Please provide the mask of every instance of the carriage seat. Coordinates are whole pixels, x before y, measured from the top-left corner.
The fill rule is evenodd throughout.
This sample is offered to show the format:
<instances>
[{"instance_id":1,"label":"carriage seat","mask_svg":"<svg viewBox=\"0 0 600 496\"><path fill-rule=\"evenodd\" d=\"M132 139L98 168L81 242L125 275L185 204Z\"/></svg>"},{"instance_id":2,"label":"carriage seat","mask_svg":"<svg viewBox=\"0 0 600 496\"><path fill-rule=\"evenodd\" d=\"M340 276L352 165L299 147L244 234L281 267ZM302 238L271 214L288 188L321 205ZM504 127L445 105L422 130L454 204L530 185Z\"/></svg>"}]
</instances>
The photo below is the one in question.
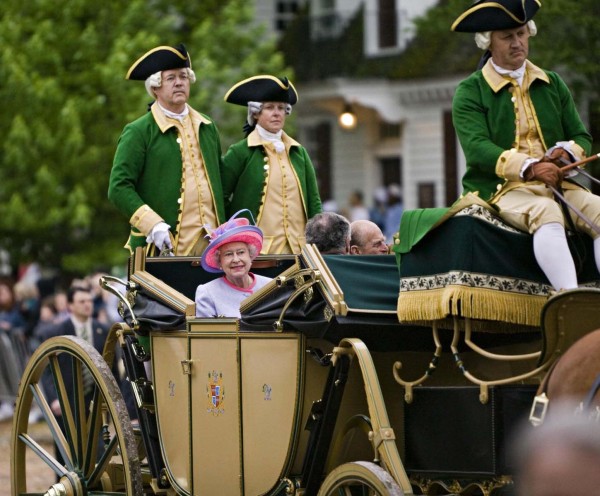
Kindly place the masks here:
<instances>
[{"instance_id":1,"label":"carriage seat","mask_svg":"<svg viewBox=\"0 0 600 496\"><path fill-rule=\"evenodd\" d=\"M211 273L204 270L201 265L199 257L147 257L144 263L144 269L148 272L194 301L196 289L199 284L204 284L216 278L221 277L223 273ZM278 275L294 263L295 259L293 255L271 256L260 255L253 261L252 272L272 278Z\"/></svg>"}]
</instances>

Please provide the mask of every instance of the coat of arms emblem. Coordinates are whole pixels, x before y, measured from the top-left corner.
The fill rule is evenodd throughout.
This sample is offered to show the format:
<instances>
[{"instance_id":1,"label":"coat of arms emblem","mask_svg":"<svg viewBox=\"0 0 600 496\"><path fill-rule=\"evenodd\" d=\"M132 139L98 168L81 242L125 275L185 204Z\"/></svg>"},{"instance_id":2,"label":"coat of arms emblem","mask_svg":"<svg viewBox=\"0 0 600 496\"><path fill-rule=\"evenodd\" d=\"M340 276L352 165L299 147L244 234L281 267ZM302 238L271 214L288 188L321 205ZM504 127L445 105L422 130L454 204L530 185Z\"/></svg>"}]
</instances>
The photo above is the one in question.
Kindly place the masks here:
<instances>
[{"instance_id":1,"label":"coat of arms emblem","mask_svg":"<svg viewBox=\"0 0 600 496\"><path fill-rule=\"evenodd\" d=\"M223 404L225 397L225 391L222 384L223 378L222 372L214 371L214 370L208 373L207 394L209 405L206 412L218 415L224 412Z\"/></svg>"}]
</instances>

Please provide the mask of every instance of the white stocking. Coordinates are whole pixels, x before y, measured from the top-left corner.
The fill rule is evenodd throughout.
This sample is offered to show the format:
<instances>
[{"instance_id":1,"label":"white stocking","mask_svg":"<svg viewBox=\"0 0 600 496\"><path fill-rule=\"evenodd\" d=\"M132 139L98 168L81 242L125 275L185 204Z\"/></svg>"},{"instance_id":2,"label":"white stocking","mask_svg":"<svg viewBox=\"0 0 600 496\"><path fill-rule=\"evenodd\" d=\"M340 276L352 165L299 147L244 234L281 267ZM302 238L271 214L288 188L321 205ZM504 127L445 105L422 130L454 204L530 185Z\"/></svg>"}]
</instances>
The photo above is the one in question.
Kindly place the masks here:
<instances>
[{"instance_id":1,"label":"white stocking","mask_svg":"<svg viewBox=\"0 0 600 496\"><path fill-rule=\"evenodd\" d=\"M533 234L533 245L535 257L540 267L548 279L550 283L556 290L577 288L577 276L574 262L568 246L565 230L563 226L556 222L541 225L541 227ZM595 244L595 250L597 254L600 250L600 244ZM598 255L596 255L596 260L598 264Z\"/></svg>"}]
</instances>

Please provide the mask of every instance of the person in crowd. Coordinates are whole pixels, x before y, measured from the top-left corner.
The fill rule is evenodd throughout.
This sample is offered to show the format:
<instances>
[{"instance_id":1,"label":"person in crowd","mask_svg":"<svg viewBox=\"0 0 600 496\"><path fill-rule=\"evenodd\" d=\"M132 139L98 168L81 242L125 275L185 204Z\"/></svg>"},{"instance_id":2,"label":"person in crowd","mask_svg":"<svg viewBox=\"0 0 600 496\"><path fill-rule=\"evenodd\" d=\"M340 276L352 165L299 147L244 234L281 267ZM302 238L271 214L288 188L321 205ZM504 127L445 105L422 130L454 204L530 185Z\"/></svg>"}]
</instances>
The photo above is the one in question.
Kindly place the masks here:
<instances>
[{"instance_id":1,"label":"person in crowd","mask_svg":"<svg viewBox=\"0 0 600 496\"><path fill-rule=\"evenodd\" d=\"M385 215L387 207L387 189L384 187L379 187L374 190L373 196L373 204L369 211L369 219L376 224L383 231L385 228Z\"/></svg>"},{"instance_id":2,"label":"person in crowd","mask_svg":"<svg viewBox=\"0 0 600 496\"><path fill-rule=\"evenodd\" d=\"M374 222L367 220L358 220L350 223L350 231L351 233L349 254L354 255L382 255L389 254L389 247L381 230Z\"/></svg>"},{"instance_id":3,"label":"person in crowd","mask_svg":"<svg viewBox=\"0 0 600 496\"><path fill-rule=\"evenodd\" d=\"M2 336L0 340L0 355L3 365L0 369L0 421L11 419L14 411L13 403L17 392L19 378L21 373L20 366L15 356L16 351L13 346L14 334L22 332L26 323L18 308L14 295L12 286L6 282L0 282L0 332Z\"/></svg>"},{"instance_id":4,"label":"person in crowd","mask_svg":"<svg viewBox=\"0 0 600 496\"><path fill-rule=\"evenodd\" d=\"M210 241L201 259L201 265L207 271L213 273L222 273L223 276L198 286L195 294L196 312L196 317L240 317L240 305L243 300L267 284L271 279L267 277L255 274L250 271L253 259L262 251L263 235L260 228L250 224L247 218L234 215L229 221L210 232Z\"/></svg>"},{"instance_id":5,"label":"person in crowd","mask_svg":"<svg viewBox=\"0 0 600 496\"><path fill-rule=\"evenodd\" d=\"M339 209L337 201L333 199L327 199L329 200L325 200L322 204L322 211L325 212L334 212L339 213Z\"/></svg>"},{"instance_id":6,"label":"person in crowd","mask_svg":"<svg viewBox=\"0 0 600 496\"><path fill-rule=\"evenodd\" d=\"M403 210L402 191L398 184L390 184L387 189L387 194L388 202L385 214L384 229L387 244L393 243L395 234L398 233Z\"/></svg>"},{"instance_id":7,"label":"person in crowd","mask_svg":"<svg viewBox=\"0 0 600 496\"><path fill-rule=\"evenodd\" d=\"M348 218L351 223L358 220L369 220L370 218L369 210L364 204L364 196L361 190L354 190L349 197L349 213Z\"/></svg>"},{"instance_id":8,"label":"person in crowd","mask_svg":"<svg viewBox=\"0 0 600 496\"><path fill-rule=\"evenodd\" d=\"M18 306L19 311L22 316L25 323L24 330L24 335L27 339L32 335L34 327L39 319L40 309L40 295L37 285L33 282L22 278L14 285L13 289L15 300Z\"/></svg>"},{"instance_id":9,"label":"person in crowd","mask_svg":"<svg viewBox=\"0 0 600 496\"><path fill-rule=\"evenodd\" d=\"M464 193L475 193L496 208L500 217L509 224L533 235L533 248L536 261L555 290L577 288L576 267L568 246L565 225L571 230L585 232L593 238L596 265L600 268L600 236L581 217L565 211L554 197L554 191L561 190L566 200L596 226L600 225L600 199L572 180L571 172L564 174L560 166L583 159L590 151L592 140L579 115L568 87L556 73L536 67L528 58L530 38L538 32L533 18L541 4L539 0L485 2L480 0L458 17L451 27L454 31L475 33L475 43L486 52L482 68L460 83L455 93L452 111L454 125L466 158L467 168L462 180Z\"/></svg>"},{"instance_id":10,"label":"person in crowd","mask_svg":"<svg viewBox=\"0 0 600 496\"><path fill-rule=\"evenodd\" d=\"M349 221L343 216L334 212L323 212L316 215L307 223L305 231L306 241L307 244L315 244L321 254L348 254L350 250L350 238L351 234Z\"/></svg>"},{"instance_id":11,"label":"person in crowd","mask_svg":"<svg viewBox=\"0 0 600 496\"><path fill-rule=\"evenodd\" d=\"M146 90L154 100L147 114L126 125L118 141L109 183L108 198L130 221L131 234L126 245L131 251L148 243L156 248L149 253L170 253L183 256L200 255L206 246L204 225L217 225L225 219L220 173L222 163L220 137L216 126L212 120L189 106L190 85L196 81L196 75L192 69L190 57L184 45L175 46L159 46L146 53L133 64L126 75L126 79L145 81Z\"/></svg>"},{"instance_id":12,"label":"person in crowd","mask_svg":"<svg viewBox=\"0 0 600 496\"><path fill-rule=\"evenodd\" d=\"M597 494L600 486L600 431L597 420L591 417L591 412L576 412L578 404L566 403L553 405L553 410L540 427L527 426L516 438L513 446L515 453L513 457L517 468L515 476L517 496L576 496Z\"/></svg>"},{"instance_id":13,"label":"person in crowd","mask_svg":"<svg viewBox=\"0 0 600 496\"><path fill-rule=\"evenodd\" d=\"M225 102L248 107L247 123L244 129L246 137L229 148L223 159L222 182L227 216L246 208L264 234L262 253L266 254L299 253L304 242L304 230L307 221L322 210L314 167L306 149L283 131L286 119L299 97L290 80L269 75L262 75L249 78L235 84L225 95Z\"/></svg>"},{"instance_id":14,"label":"person in crowd","mask_svg":"<svg viewBox=\"0 0 600 496\"><path fill-rule=\"evenodd\" d=\"M5 282L0 282L0 330L8 332L15 328L20 328L24 327L25 323L24 319L20 312L17 304L12 286Z\"/></svg>"},{"instance_id":15,"label":"person in crowd","mask_svg":"<svg viewBox=\"0 0 600 496\"><path fill-rule=\"evenodd\" d=\"M61 321L58 317L56 307L54 301L54 295L49 295L41 301L40 306L39 318L33 330L30 344L30 348L32 351L38 347L41 342L43 336L56 326Z\"/></svg>"},{"instance_id":16,"label":"person in crowd","mask_svg":"<svg viewBox=\"0 0 600 496\"><path fill-rule=\"evenodd\" d=\"M54 302L54 306L56 309L56 318L57 322L63 321L70 317L68 306L68 302L67 293L64 289L61 289L56 291L53 295Z\"/></svg>"}]
</instances>

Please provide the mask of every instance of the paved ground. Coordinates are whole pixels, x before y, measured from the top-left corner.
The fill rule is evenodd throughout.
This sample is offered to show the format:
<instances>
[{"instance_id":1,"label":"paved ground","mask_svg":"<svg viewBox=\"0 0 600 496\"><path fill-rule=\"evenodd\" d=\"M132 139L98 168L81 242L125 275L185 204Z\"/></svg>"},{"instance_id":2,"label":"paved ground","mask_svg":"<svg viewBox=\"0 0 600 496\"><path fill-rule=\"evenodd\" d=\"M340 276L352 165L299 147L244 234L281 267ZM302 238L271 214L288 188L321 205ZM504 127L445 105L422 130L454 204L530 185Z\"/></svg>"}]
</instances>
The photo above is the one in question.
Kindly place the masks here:
<instances>
[{"instance_id":1,"label":"paved ground","mask_svg":"<svg viewBox=\"0 0 600 496\"><path fill-rule=\"evenodd\" d=\"M10 445L12 422L10 421L0 422L0 488L7 488L5 493L2 489L3 494L8 494L10 486L10 458L12 451ZM54 479L50 469L37 457L27 456L27 473L28 483L27 488L29 492L34 491L46 491ZM29 433L46 449L52 451L51 439L50 434L45 423L41 422L30 426Z\"/></svg>"}]
</instances>

